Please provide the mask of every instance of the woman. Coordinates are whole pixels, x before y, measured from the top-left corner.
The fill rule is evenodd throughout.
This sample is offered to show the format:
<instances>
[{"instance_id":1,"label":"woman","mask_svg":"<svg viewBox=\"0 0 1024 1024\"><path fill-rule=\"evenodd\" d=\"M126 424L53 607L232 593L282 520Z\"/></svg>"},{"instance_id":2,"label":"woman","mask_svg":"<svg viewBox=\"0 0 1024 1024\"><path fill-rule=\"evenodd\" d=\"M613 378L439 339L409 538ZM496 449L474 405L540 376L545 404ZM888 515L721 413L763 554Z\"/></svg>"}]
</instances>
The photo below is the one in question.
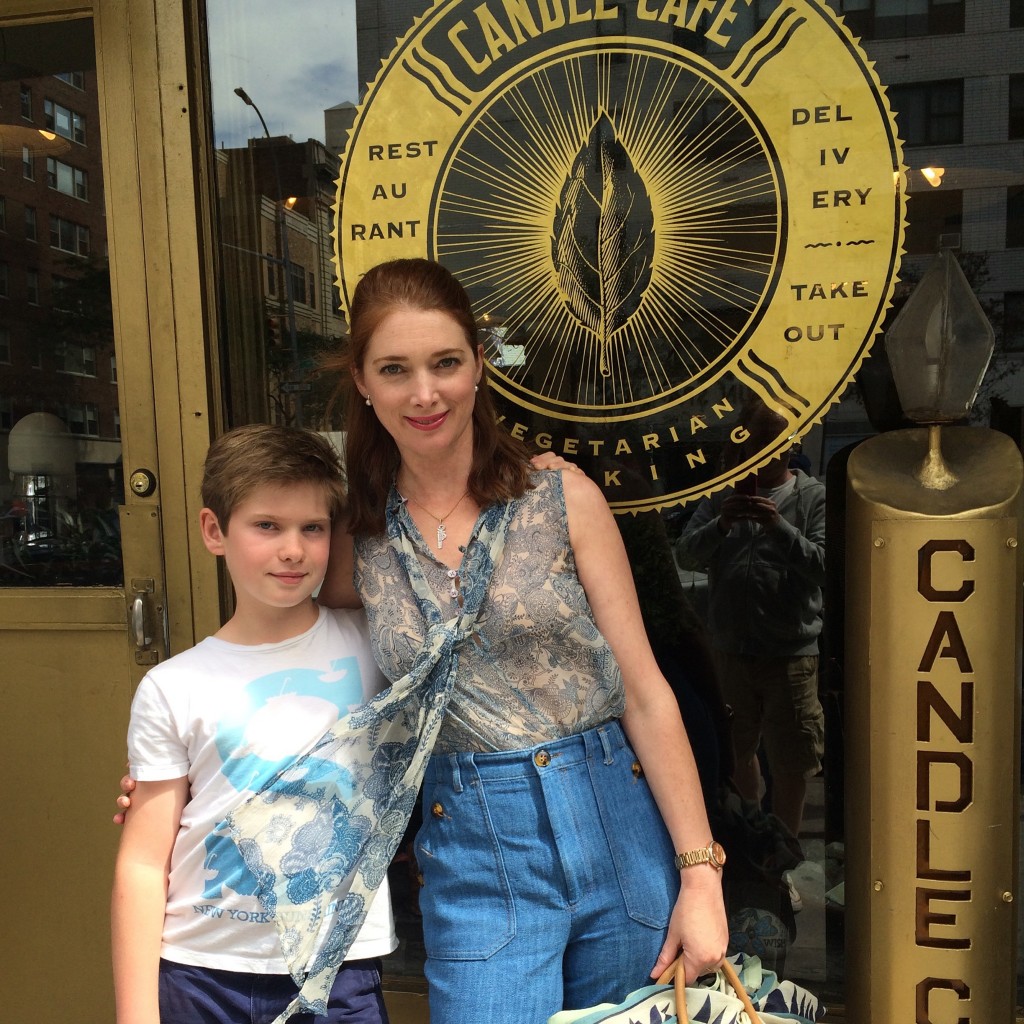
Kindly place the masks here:
<instances>
[{"instance_id":1,"label":"woman","mask_svg":"<svg viewBox=\"0 0 1024 1024\"><path fill-rule=\"evenodd\" d=\"M649 649L621 537L599 488L581 474L532 473L524 450L497 426L468 295L450 273L436 263L412 258L379 265L364 275L353 296L347 394L347 457L356 584L370 620L376 658L392 680L410 670L430 623L452 617L472 588L487 587L471 634L458 644L456 678L423 786L424 823L415 846L425 883L421 898L432 1019L445 1024L538 1024L557 1011L612 999L668 966L681 950L688 981L719 962L728 942L719 867L705 859L712 840L691 751L674 698ZM346 559L339 559L320 597L327 605L351 601ZM470 558L483 527L503 536L498 559ZM677 869L673 855L688 852L700 863ZM483 564L490 578L472 575Z\"/></svg>"}]
</instances>

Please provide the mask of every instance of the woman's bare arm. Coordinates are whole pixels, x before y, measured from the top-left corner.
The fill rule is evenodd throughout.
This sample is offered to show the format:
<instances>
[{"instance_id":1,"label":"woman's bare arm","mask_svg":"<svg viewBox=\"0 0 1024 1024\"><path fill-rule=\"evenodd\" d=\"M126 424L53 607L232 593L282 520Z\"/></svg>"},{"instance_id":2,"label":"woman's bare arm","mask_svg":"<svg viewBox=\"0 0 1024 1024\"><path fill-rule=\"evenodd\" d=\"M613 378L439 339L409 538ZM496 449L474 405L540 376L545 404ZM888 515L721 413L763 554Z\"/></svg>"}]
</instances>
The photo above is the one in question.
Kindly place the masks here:
<instances>
[{"instance_id":1,"label":"woman's bare arm","mask_svg":"<svg viewBox=\"0 0 1024 1024\"><path fill-rule=\"evenodd\" d=\"M623 676L627 704L622 724L636 752L677 853L708 846L712 838L696 766L674 694L661 673L647 639L626 552L613 517L599 488L583 475L563 474L570 537L579 575L598 626L615 655ZM728 932L719 871L708 864L682 869L680 895L673 912L666 940L651 976L660 975L682 949L688 983L721 960L727 948Z\"/></svg>"}]
</instances>

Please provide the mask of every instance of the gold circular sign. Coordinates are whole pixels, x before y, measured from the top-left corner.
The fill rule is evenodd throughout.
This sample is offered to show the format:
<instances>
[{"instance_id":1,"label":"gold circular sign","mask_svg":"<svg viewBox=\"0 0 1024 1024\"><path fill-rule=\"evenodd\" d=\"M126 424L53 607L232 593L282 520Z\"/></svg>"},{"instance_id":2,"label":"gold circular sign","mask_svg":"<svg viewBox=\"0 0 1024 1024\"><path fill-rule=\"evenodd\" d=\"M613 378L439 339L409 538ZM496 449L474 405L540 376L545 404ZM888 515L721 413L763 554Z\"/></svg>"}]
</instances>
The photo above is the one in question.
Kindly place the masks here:
<instances>
[{"instance_id":1,"label":"gold circular sign","mask_svg":"<svg viewBox=\"0 0 1024 1024\"><path fill-rule=\"evenodd\" d=\"M781 450L820 419L862 362L891 298L903 235L904 171L891 113L873 69L847 30L822 2L779 2L761 22L738 0L635 0L493 0L471 3L440 0L417 22L383 67L360 108L344 157L335 227L336 257L344 302L361 273L382 260L415 254L439 260L458 275L473 299L504 424L515 436L584 463L618 512L661 507L705 494ZM745 448L747 410L762 402L784 415L787 427L756 453Z\"/></svg>"}]
</instances>

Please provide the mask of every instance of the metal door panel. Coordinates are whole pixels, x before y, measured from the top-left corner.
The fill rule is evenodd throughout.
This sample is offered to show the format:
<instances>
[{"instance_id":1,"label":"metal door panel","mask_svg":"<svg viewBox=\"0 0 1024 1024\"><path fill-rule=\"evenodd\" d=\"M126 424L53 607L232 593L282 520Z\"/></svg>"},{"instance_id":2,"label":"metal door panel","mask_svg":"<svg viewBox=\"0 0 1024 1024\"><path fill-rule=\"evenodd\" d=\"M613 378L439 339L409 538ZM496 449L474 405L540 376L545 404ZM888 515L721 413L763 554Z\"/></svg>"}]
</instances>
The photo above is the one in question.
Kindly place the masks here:
<instances>
[{"instance_id":1,"label":"metal door panel","mask_svg":"<svg viewBox=\"0 0 1024 1024\"><path fill-rule=\"evenodd\" d=\"M0 479L0 674L0 742L5 752L5 785L0 791L0 815L8 823L0 863L9 893L0 931L6 961L1 999L3 1019L106 1024L114 1020L109 951L109 888L118 832L110 823L117 780L124 770L125 735L132 692L149 665L216 628L220 603L213 559L192 557L202 546L190 525L199 507L198 472L209 436L206 279L201 267L198 173L191 164L192 103L189 16L183 2L114 0L85 4L8 0L0 17L0 78L31 88L30 108L53 115L74 136L74 101L50 68L31 76L31 51L57 52L88 23L94 32L95 74L86 143L101 142L102 181L73 137L65 156L39 156L35 199L21 176L22 153L7 146L0 180L8 230L0 233L12 294L0 298L0 327L18 336L1 353L23 341L13 309L37 316L18 290L38 271L42 306L50 294L54 237L64 257L82 255L63 248L81 238L53 221L91 220L85 250L109 257L112 358L55 349L50 382L72 396L56 404L51 393L36 403L63 423L73 452L71 481L48 481L65 463L51 461L27 482ZM19 386L0 360L0 444L7 456L13 423L1 419L6 408L25 418L29 363ZM78 393L112 387L116 396L96 416L69 408ZM0 122L35 127L4 103ZM27 239L29 205L37 206L37 239ZM115 494L94 496L89 485L113 483ZM23 66L13 65L22 44Z\"/></svg>"}]
</instances>

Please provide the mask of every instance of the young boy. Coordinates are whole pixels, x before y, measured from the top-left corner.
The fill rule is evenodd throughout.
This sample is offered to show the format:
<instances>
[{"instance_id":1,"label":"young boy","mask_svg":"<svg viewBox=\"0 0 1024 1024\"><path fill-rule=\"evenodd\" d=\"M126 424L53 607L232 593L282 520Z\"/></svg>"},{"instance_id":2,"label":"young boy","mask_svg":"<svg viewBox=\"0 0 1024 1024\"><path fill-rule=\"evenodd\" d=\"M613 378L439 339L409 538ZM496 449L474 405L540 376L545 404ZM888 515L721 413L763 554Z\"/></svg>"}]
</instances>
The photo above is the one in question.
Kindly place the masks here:
<instances>
[{"instance_id":1,"label":"young boy","mask_svg":"<svg viewBox=\"0 0 1024 1024\"><path fill-rule=\"evenodd\" d=\"M133 700L128 739L131 775L138 780L117 857L112 903L113 953L117 1024L255 1024L275 1019L295 995L296 987L286 969L274 923L258 903L256 881L223 824L228 815L285 766L310 749L348 708L362 703L387 685L371 656L364 614L320 608L312 598L327 568L332 522L344 504L340 470L333 448L317 435L297 429L253 424L228 433L212 444L205 465L199 526L208 551L223 556L235 590L235 614L215 635L149 671ZM328 1016L297 1015L292 1024L332 1021L386 1024L378 958L397 946L386 878L333 987Z\"/></svg>"}]
</instances>

